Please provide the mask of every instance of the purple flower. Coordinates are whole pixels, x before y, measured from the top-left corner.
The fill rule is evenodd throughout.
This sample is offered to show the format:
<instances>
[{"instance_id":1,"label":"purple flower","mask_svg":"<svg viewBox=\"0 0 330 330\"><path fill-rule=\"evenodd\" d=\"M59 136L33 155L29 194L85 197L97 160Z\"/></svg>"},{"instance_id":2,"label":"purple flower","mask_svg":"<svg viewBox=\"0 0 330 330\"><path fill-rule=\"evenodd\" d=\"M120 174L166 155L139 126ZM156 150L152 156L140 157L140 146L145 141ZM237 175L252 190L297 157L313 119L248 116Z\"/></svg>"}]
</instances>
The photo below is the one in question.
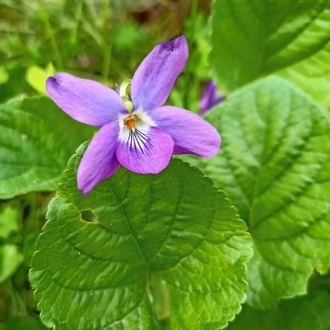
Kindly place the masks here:
<instances>
[{"instance_id":1,"label":"purple flower","mask_svg":"<svg viewBox=\"0 0 330 330\"><path fill-rule=\"evenodd\" d=\"M225 99L225 96L221 96L221 97L216 95L217 86L213 80L212 80L207 83L207 84L203 95L199 104L199 107L201 111L201 116L203 116L210 110L215 106L220 103Z\"/></svg>"},{"instance_id":2,"label":"purple flower","mask_svg":"<svg viewBox=\"0 0 330 330\"><path fill-rule=\"evenodd\" d=\"M59 73L47 79L46 86L49 95L57 105L75 120L101 128L90 143L83 157L78 170L78 188L86 195L101 181L113 175L121 165L136 173L151 174L160 173L168 164L172 155L191 154L206 158L214 156L218 153L221 139L215 128L197 115L184 109L170 106L163 106L168 97L177 78L185 66L188 56L188 47L186 37L182 36L170 42L158 44L139 66L131 82L124 82L117 92L97 82L85 79L77 78L66 73ZM127 94L131 85L131 102Z\"/></svg>"}]
</instances>

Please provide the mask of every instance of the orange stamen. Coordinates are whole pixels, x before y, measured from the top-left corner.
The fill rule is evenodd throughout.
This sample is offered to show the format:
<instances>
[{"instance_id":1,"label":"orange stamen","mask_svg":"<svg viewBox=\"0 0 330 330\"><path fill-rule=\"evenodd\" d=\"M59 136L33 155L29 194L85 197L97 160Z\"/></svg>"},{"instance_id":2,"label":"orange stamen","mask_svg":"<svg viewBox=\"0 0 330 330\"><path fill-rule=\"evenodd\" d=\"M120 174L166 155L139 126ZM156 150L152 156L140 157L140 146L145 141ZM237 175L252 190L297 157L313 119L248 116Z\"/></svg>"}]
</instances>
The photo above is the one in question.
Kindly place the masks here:
<instances>
[{"instance_id":1,"label":"orange stamen","mask_svg":"<svg viewBox=\"0 0 330 330\"><path fill-rule=\"evenodd\" d=\"M130 119L126 120L126 125L132 130L134 130L135 126L135 121L133 117L132 119Z\"/></svg>"}]
</instances>

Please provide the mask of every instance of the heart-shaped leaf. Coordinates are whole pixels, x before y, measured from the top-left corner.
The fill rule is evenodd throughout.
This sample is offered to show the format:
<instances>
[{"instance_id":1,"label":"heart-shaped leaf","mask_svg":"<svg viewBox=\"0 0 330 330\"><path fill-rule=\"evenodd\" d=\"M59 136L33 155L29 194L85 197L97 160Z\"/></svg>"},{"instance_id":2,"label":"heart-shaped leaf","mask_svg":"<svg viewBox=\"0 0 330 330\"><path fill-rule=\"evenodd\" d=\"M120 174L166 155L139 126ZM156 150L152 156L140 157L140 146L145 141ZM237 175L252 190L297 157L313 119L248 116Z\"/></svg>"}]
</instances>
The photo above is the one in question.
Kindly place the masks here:
<instances>
[{"instance_id":1,"label":"heart-shaped leaf","mask_svg":"<svg viewBox=\"0 0 330 330\"><path fill-rule=\"evenodd\" d=\"M254 255L248 264L248 303L258 307L271 307L279 298L288 298L305 293L307 278L316 265L323 271L329 267L330 259L330 197L329 124L320 107L316 104L303 92L281 78L271 77L246 87L232 94L224 104L209 112L205 118L217 128L222 138L221 150L217 156L207 160L190 156L185 158L205 171L214 181L217 186L223 189L248 225L253 239Z\"/></svg>"},{"instance_id":2,"label":"heart-shaped leaf","mask_svg":"<svg viewBox=\"0 0 330 330\"><path fill-rule=\"evenodd\" d=\"M217 329L227 323L239 310L247 286L245 282L245 265L250 254L250 239L243 221L239 220L235 210L225 196L214 187L211 180L202 176L200 171L179 160L173 160L165 170L157 175L142 175L133 173L121 167L115 175L103 181L85 198L77 188L77 169L88 144L81 146L71 159L61 179L57 198L52 201L49 208L48 221L38 241L30 276L31 282L36 291L35 296L38 301L42 319L47 326L59 329L105 329L150 330L161 329L150 299L152 283L151 278L157 277L167 290L170 303L170 320L172 329ZM166 317L166 299L164 299L162 317ZM157 299L157 310L162 307ZM81 212L89 222L82 220Z\"/></svg>"}]
</instances>

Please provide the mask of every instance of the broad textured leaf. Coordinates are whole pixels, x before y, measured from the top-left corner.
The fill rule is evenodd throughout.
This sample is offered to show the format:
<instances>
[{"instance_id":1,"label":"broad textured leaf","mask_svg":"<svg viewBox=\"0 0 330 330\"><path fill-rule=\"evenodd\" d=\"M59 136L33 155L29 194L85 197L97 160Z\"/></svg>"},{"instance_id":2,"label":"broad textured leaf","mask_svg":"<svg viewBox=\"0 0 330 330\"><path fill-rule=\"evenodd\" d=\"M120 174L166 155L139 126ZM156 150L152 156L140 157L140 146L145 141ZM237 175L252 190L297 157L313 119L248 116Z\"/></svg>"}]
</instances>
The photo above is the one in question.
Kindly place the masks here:
<instances>
[{"instance_id":1,"label":"broad textured leaf","mask_svg":"<svg viewBox=\"0 0 330 330\"><path fill-rule=\"evenodd\" d=\"M30 275L31 282L36 291L35 296L39 304L42 319L47 326L54 326L58 329L100 329L155 330L161 328L148 296L149 278L153 272L167 283L170 300L170 318L172 329L217 329L230 320L239 309L247 286L245 280L245 264L250 254L250 239L243 221L239 220L235 210L221 192L217 191L211 180L203 177L201 172L178 160L173 160L165 170L157 175L141 175L130 172L123 167L112 177L102 182L85 198L76 187L77 168L88 144L84 144L71 159L61 180L57 198L52 201L48 213L48 221L38 241ZM92 210L98 222L87 222L81 219L81 211Z\"/></svg>"},{"instance_id":2,"label":"broad textured leaf","mask_svg":"<svg viewBox=\"0 0 330 330\"><path fill-rule=\"evenodd\" d=\"M213 48L210 58L210 62L218 84L225 87L231 91L251 81L263 76L274 74L290 80L310 94L318 101L330 102L330 0L278 0L274 1L266 0L216 0L213 4L212 36L211 41Z\"/></svg>"},{"instance_id":3,"label":"broad textured leaf","mask_svg":"<svg viewBox=\"0 0 330 330\"><path fill-rule=\"evenodd\" d=\"M303 92L281 78L271 77L246 87L230 96L226 102L207 114L206 119L218 129L222 138L222 145L218 155L208 160L190 156L185 159L196 165L212 178L217 186L225 192L248 225L253 238L254 254L248 264L248 302L259 307L268 307L276 303L278 298L287 298L305 293L307 277L315 266L319 266L321 271L329 268L330 252L330 193L329 124L321 109Z\"/></svg>"},{"instance_id":4,"label":"broad textured leaf","mask_svg":"<svg viewBox=\"0 0 330 330\"><path fill-rule=\"evenodd\" d=\"M0 107L0 199L6 199L32 191L49 191L56 190L59 178L64 169L69 158L80 144L93 136L94 128L79 123L73 120L54 104L52 100L46 97L26 98L12 100Z\"/></svg>"},{"instance_id":5,"label":"broad textured leaf","mask_svg":"<svg viewBox=\"0 0 330 330\"><path fill-rule=\"evenodd\" d=\"M227 330L296 330L322 330L321 325L317 316L313 311L308 302L307 303L308 298L304 297L286 301L281 301L274 309L263 311L255 309L247 305L243 305L243 310L229 326Z\"/></svg>"}]
</instances>

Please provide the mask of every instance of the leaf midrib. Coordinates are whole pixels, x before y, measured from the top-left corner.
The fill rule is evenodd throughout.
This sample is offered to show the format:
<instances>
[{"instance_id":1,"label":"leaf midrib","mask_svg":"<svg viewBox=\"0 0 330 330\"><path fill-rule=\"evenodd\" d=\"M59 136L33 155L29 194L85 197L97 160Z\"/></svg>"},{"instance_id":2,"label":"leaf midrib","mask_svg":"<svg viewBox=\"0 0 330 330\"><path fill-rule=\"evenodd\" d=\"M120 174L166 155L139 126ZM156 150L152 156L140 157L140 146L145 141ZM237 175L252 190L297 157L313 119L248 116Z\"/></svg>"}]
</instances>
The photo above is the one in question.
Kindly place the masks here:
<instances>
[{"instance_id":1,"label":"leaf midrib","mask_svg":"<svg viewBox=\"0 0 330 330\"><path fill-rule=\"evenodd\" d=\"M120 208L125 223L130 235L134 242L142 258L147 266L148 266L148 263L145 257L137 240L133 233L129 222L121 203L120 202L113 190L109 181L109 178L107 178L106 181L113 196L116 202Z\"/></svg>"},{"instance_id":2,"label":"leaf midrib","mask_svg":"<svg viewBox=\"0 0 330 330\"><path fill-rule=\"evenodd\" d=\"M253 210L253 206L254 206L257 193L257 185L262 165L262 161L264 153L264 146L265 140L267 133L268 124L270 113L270 111L267 111L265 120L263 120L264 126L264 132L263 137L261 143L261 150L260 154L259 165L254 182L254 184L251 203L249 206L249 211L248 215L247 224L249 228L249 230L251 230L250 226L252 222L251 221L252 219L251 214L251 210ZM254 93L254 101L256 112L260 119L261 119L260 115L258 111L256 99L257 97L256 93ZM270 94L267 101L267 105L264 105L266 109L269 109L269 105L271 100L271 96Z\"/></svg>"}]
</instances>

